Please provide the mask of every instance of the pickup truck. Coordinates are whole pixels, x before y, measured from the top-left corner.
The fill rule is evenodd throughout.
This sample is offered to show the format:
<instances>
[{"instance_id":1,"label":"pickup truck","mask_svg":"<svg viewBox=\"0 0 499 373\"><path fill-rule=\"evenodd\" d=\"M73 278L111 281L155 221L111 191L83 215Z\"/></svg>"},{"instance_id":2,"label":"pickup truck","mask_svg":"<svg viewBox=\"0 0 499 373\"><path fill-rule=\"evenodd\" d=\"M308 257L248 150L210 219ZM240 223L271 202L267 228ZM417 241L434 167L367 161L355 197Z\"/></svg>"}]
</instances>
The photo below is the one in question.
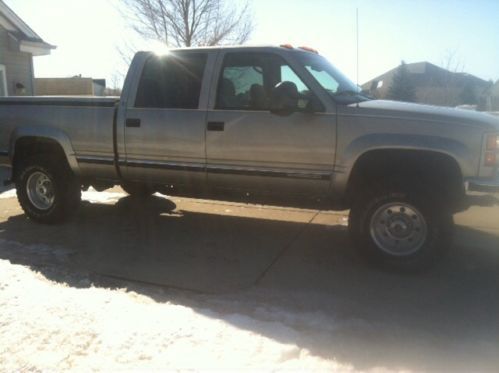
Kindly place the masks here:
<instances>
[{"instance_id":1,"label":"pickup truck","mask_svg":"<svg viewBox=\"0 0 499 373\"><path fill-rule=\"evenodd\" d=\"M221 47L174 49L163 55L146 52L136 53L129 69L120 98L74 97L9 97L0 99L0 163L11 168L11 181L15 183L19 202L28 218L43 223L61 222L76 211L83 190L91 186L100 191L118 184L133 197L144 198L157 191L173 195L336 210L350 209L349 228L352 239L365 257L379 264L409 269L425 267L441 256L451 244L453 214L469 207L467 192L470 188L499 190L499 119L485 114L462 110L371 99L314 50L286 45L269 47Z\"/></svg>"}]
</instances>

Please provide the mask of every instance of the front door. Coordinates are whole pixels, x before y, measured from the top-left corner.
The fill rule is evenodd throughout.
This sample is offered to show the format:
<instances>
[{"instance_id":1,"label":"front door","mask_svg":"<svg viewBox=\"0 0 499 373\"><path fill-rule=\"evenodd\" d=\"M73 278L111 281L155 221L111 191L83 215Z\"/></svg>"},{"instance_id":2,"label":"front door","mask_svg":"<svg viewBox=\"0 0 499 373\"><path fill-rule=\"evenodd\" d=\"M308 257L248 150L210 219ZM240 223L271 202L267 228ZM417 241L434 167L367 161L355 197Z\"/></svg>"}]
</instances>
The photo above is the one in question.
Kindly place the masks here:
<instances>
[{"instance_id":1,"label":"front door","mask_svg":"<svg viewBox=\"0 0 499 373\"><path fill-rule=\"evenodd\" d=\"M207 53L195 52L172 53L161 57L152 54L144 65L134 102L127 106L125 122L125 147L126 155L124 176L129 180L170 185L194 187L202 186L205 181L205 123L206 109L200 106L200 98L203 84L203 76L208 57Z\"/></svg>"},{"instance_id":2,"label":"front door","mask_svg":"<svg viewBox=\"0 0 499 373\"><path fill-rule=\"evenodd\" d=\"M253 52L229 52L221 56L222 60L213 110L208 111L206 140L208 185L213 188L229 188L251 193L255 192L259 193L305 195L309 197L324 197L329 191L334 164L335 144L335 113L325 113L324 107L312 113L309 105L322 106L314 93L284 58L276 54ZM272 114L269 109L272 88L277 84L284 81L294 83L300 95L296 112L286 116Z\"/></svg>"}]
</instances>

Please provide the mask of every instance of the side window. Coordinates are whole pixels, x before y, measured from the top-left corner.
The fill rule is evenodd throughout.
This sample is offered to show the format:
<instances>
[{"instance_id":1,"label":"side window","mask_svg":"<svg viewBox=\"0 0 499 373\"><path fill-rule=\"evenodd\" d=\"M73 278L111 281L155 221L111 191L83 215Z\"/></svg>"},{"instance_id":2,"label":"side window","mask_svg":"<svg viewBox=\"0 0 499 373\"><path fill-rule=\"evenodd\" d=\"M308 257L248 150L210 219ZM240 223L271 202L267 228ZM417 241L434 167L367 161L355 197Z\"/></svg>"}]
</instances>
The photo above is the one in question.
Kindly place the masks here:
<instances>
[{"instance_id":1,"label":"side window","mask_svg":"<svg viewBox=\"0 0 499 373\"><path fill-rule=\"evenodd\" d=\"M199 54L189 53L187 54L174 54L160 57L156 56L151 57L145 64L139 84L135 103L135 107L142 108L163 108L186 109L197 109L199 105L199 99L203 74L207 58L207 54Z\"/></svg>"},{"instance_id":2,"label":"side window","mask_svg":"<svg viewBox=\"0 0 499 373\"><path fill-rule=\"evenodd\" d=\"M224 60L222 71L218 84L216 108L230 110L269 110L269 89L268 84L266 84L268 72L268 58L265 54L251 53L235 53L231 54L227 54Z\"/></svg>"},{"instance_id":3,"label":"side window","mask_svg":"<svg viewBox=\"0 0 499 373\"><path fill-rule=\"evenodd\" d=\"M296 73L292 69L289 65L285 64L281 64L280 69L280 75L279 82L286 81L294 83L297 89L298 93L298 110L305 110L309 103L312 96L312 92L310 90ZM280 62L285 63L284 60Z\"/></svg>"},{"instance_id":4,"label":"side window","mask_svg":"<svg viewBox=\"0 0 499 373\"><path fill-rule=\"evenodd\" d=\"M292 82L296 87L298 98L297 110L307 110L311 104L317 109L318 101L308 87L283 58L275 54L267 53L229 53L225 57L218 86L216 108L227 110L269 110L272 91L275 86L281 82Z\"/></svg>"}]
</instances>

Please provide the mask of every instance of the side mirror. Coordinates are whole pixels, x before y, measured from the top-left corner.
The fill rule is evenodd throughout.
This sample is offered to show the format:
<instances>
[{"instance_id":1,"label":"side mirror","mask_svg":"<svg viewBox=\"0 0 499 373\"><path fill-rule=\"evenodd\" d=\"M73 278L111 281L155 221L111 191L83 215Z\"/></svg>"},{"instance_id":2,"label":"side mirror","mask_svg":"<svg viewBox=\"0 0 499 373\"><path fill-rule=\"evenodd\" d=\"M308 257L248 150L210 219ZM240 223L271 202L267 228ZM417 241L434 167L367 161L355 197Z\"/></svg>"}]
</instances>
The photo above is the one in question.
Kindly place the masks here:
<instances>
[{"instance_id":1,"label":"side mirror","mask_svg":"<svg viewBox=\"0 0 499 373\"><path fill-rule=\"evenodd\" d=\"M299 96L297 88L295 84L289 81L285 81L277 84L272 91L271 95L270 106L270 111L275 114L280 115L289 115L296 111L298 107L298 102Z\"/></svg>"}]
</instances>

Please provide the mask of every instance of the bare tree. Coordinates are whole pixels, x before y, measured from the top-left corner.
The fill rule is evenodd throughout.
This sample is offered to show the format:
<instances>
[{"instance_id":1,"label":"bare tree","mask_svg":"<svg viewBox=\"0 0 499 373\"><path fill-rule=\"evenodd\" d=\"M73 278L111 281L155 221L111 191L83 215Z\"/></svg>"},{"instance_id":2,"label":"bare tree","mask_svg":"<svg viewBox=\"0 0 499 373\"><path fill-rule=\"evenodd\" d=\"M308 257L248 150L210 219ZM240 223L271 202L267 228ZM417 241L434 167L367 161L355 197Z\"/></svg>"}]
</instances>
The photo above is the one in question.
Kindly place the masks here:
<instances>
[{"instance_id":1,"label":"bare tree","mask_svg":"<svg viewBox=\"0 0 499 373\"><path fill-rule=\"evenodd\" d=\"M442 82L440 82L440 99L439 103L444 106L457 106L460 102L458 88L458 78L459 74L464 72L465 65L459 57L457 50L449 50L445 51L445 55L442 60L441 65L447 72Z\"/></svg>"},{"instance_id":2,"label":"bare tree","mask_svg":"<svg viewBox=\"0 0 499 373\"><path fill-rule=\"evenodd\" d=\"M239 8L222 0L121 0L126 9L126 16L131 22L133 28L142 38L158 40L170 47L195 46L210 46L224 44L241 44L247 41L253 29L253 22L248 4Z\"/></svg>"},{"instance_id":3,"label":"bare tree","mask_svg":"<svg viewBox=\"0 0 499 373\"><path fill-rule=\"evenodd\" d=\"M105 88L104 93L105 96L120 96L122 91L123 78L120 73L115 73L113 74L112 74L109 82L109 86Z\"/></svg>"},{"instance_id":4,"label":"bare tree","mask_svg":"<svg viewBox=\"0 0 499 373\"><path fill-rule=\"evenodd\" d=\"M461 103L460 94L463 87L459 87L461 79L460 75L464 72L465 65L459 57L457 50L448 49L444 54L441 60L439 73L431 74L431 80L427 83L428 86L419 90L418 95L421 102L442 106L455 106Z\"/></svg>"}]
</instances>

